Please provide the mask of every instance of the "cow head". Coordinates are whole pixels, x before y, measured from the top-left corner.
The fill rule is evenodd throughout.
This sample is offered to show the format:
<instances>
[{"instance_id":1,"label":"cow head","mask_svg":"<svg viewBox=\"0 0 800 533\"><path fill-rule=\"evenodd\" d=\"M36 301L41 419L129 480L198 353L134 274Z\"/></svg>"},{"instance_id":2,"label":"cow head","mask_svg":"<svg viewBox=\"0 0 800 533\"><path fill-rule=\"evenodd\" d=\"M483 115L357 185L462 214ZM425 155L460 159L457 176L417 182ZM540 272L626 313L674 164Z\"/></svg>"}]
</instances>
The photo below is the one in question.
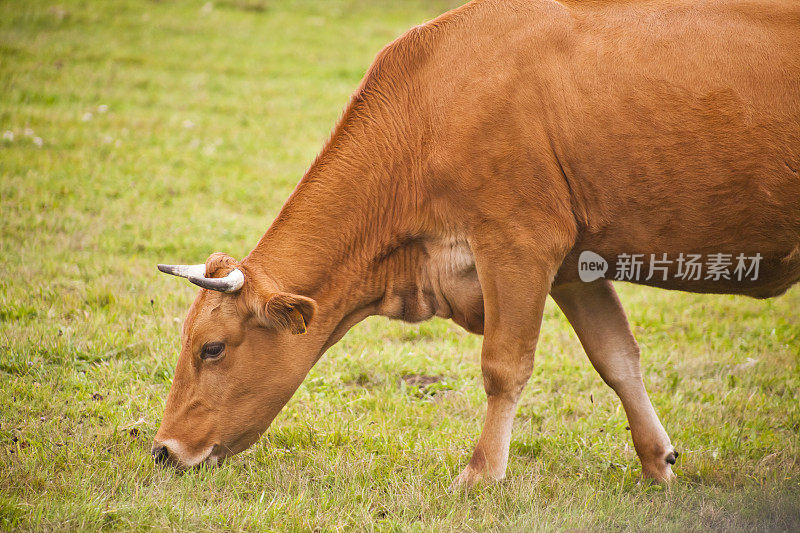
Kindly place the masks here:
<instances>
[{"instance_id":1,"label":"cow head","mask_svg":"<svg viewBox=\"0 0 800 533\"><path fill-rule=\"evenodd\" d=\"M205 265L159 265L160 271L184 277L203 288L191 306L182 328L180 353L162 423L155 437L152 452L156 460L184 468L204 463L213 463L247 448L257 440L298 387L316 360L320 348L310 335L303 335L317 308L315 301L303 296L282 292L266 274L251 270L225 254L217 253L210 256Z\"/></svg>"}]
</instances>

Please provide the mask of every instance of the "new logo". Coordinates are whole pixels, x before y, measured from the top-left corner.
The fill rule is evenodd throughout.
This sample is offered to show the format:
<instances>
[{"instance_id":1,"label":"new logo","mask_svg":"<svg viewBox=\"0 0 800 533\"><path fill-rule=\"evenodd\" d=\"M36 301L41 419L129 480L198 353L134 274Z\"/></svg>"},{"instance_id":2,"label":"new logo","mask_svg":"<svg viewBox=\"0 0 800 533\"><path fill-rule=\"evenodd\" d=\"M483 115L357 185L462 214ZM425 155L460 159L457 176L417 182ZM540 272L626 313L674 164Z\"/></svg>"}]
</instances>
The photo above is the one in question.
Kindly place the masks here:
<instances>
[{"instance_id":1,"label":"new logo","mask_svg":"<svg viewBox=\"0 0 800 533\"><path fill-rule=\"evenodd\" d=\"M591 282L603 277L608 270L608 263L603 257L591 251L587 250L581 253L579 257L579 263L578 267L580 280L586 283Z\"/></svg>"}]
</instances>

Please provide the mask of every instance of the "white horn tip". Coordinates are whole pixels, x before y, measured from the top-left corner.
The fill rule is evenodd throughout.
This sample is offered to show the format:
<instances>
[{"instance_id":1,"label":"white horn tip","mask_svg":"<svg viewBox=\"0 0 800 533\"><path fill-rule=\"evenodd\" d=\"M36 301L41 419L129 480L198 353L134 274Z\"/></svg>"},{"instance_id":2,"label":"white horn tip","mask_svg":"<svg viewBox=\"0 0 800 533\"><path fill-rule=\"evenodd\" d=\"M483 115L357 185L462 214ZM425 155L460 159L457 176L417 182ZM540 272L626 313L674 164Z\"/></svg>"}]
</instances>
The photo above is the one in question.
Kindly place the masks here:
<instances>
[{"instance_id":1,"label":"white horn tip","mask_svg":"<svg viewBox=\"0 0 800 533\"><path fill-rule=\"evenodd\" d=\"M157 267L159 271L172 275L187 278L191 276L200 277L205 276L205 264L189 265L176 265L158 264Z\"/></svg>"}]
</instances>

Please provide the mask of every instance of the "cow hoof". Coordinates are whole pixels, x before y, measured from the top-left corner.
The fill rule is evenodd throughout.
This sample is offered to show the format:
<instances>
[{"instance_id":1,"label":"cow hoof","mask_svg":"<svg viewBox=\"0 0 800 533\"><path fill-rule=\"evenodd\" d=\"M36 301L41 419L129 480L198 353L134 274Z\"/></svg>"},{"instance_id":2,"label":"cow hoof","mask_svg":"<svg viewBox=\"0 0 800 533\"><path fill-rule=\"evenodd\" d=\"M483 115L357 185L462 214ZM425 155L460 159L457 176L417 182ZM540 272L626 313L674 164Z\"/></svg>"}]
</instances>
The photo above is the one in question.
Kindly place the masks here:
<instances>
[{"instance_id":1,"label":"cow hoof","mask_svg":"<svg viewBox=\"0 0 800 533\"><path fill-rule=\"evenodd\" d=\"M674 465L679 454L672 446L669 446L666 452L658 458L653 458L646 462L643 460L643 473L644 477L654 482L662 484L668 484L675 479L675 475L672 471L671 466Z\"/></svg>"},{"instance_id":2,"label":"cow hoof","mask_svg":"<svg viewBox=\"0 0 800 533\"><path fill-rule=\"evenodd\" d=\"M643 477L648 480L655 483L667 485L673 481L676 476L672 471L670 465L665 462L660 465L660 468L643 468Z\"/></svg>"},{"instance_id":3,"label":"cow hoof","mask_svg":"<svg viewBox=\"0 0 800 533\"><path fill-rule=\"evenodd\" d=\"M475 470L470 466L468 465L453 481L448 489L448 492L456 492L460 490L467 489L472 487L483 479L483 474Z\"/></svg>"}]
</instances>

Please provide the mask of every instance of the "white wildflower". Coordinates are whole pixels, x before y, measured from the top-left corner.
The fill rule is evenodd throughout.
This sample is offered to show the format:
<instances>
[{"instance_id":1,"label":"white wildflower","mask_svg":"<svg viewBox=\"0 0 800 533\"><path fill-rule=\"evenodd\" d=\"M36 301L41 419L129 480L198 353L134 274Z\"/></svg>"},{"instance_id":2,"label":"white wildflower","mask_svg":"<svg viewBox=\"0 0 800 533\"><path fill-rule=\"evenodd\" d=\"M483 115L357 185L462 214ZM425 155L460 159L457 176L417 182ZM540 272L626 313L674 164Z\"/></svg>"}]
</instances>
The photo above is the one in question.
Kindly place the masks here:
<instances>
[{"instance_id":1,"label":"white wildflower","mask_svg":"<svg viewBox=\"0 0 800 533\"><path fill-rule=\"evenodd\" d=\"M190 129L194 128L195 124L192 121L187 119L188 120L184 120L182 124L184 128L189 129Z\"/></svg>"},{"instance_id":2,"label":"white wildflower","mask_svg":"<svg viewBox=\"0 0 800 533\"><path fill-rule=\"evenodd\" d=\"M6 130L3 134L3 139L10 142L14 140L14 132L9 130Z\"/></svg>"},{"instance_id":3,"label":"white wildflower","mask_svg":"<svg viewBox=\"0 0 800 533\"><path fill-rule=\"evenodd\" d=\"M82 121L87 122L93 119L93 114L90 112L86 112L82 117Z\"/></svg>"},{"instance_id":4,"label":"white wildflower","mask_svg":"<svg viewBox=\"0 0 800 533\"><path fill-rule=\"evenodd\" d=\"M108 112L109 108L108 105L102 104L103 105L99 105L97 109L97 112L102 114Z\"/></svg>"},{"instance_id":5,"label":"white wildflower","mask_svg":"<svg viewBox=\"0 0 800 533\"><path fill-rule=\"evenodd\" d=\"M38 147L42 147L43 145L43 140L41 137L35 136L32 140L34 144Z\"/></svg>"},{"instance_id":6,"label":"white wildflower","mask_svg":"<svg viewBox=\"0 0 800 533\"><path fill-rule=\"evenodd\" d=\"M34 135L34 130L28 127L26 127L23 132L25 136L27 136L29 137Z\"/></svg>"}]
</instances>

